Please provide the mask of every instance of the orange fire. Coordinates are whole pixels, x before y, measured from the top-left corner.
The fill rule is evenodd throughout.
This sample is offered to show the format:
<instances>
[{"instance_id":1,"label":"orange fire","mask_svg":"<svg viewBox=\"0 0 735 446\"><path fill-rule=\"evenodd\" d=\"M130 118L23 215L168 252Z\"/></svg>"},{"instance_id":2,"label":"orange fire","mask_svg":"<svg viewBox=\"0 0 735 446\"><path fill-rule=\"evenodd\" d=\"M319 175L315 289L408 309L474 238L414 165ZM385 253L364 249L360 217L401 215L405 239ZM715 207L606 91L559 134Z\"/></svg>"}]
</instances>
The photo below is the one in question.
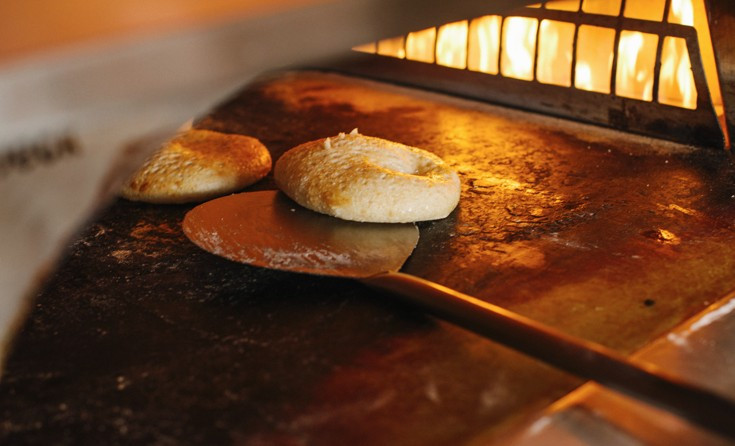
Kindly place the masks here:
<instances>
[{"instance_id":1,"label":"orange fire","mask_svg":"<svg viewBox=\"0 0 735 446\"><path fill-rule=\"evenodd\" d=\"M503 29L503 50L501 56L501 72L503 76L526 80L534 80L534 60L538 22L536 19L521 17L506 17Z\"/></svg>"},{"instance_id":2,"label":"orange fire","mask_svg":"<svg viewBox=\"0 0 735 446\"><path fill-rule=\"evenodd\" d=\"M499 70L498 59L498 54L500 42L500 34L502 17L495 15L477 18L470 23L469 36L468 69L485 73L494 74L498 74Z\"/></svg>"},{"instance_id":3,"label":"orange fire","mask_svg":"<svg viewBox=\"0 0 735 446\"><path fill-rule=\"evenodd\" d=\"M406 59L422 62L431 63L435 62L435 53L436 29L432 27L427 29L415 32L409 33L406 38Z\"/></svg>"},{"instance_id":4,"label":"orange fire","mask_svg":"<svg viewBox=\"0 0 735 446\"><path fill-rule=\"evenodd\" d=\"M697 98L697 94L691 70L690 62L685 40L680 38L670 37L666 37L663 42L662 55L661 75L658 96L659 102L670 105L677 105L692 109L696 109Z\"/></svg>"},{"instance_id":5,"label":"orange fire","mask_svg":"<svg viewBox=\"0 0 735 446\"><path fill-rule=\"evenodd\" d=\"M571 76L572 56L575 26L571 23L549 20L543 20L540 25L539 36L539 43L536 73L537 79L540 83L558 85L567 87L571 86Z\"/></svg>"},{"instance_id":6,"label":"orange fire","mask_svg":"<svg viewBox=\"0 0 735 446\"><path fill-rule=\"evenodd\" d=\"M461 21L444 25L440 27L437 33L436 50L436 64L461 69L466 68L467 60L468 21Z\"/></svg>"},{"instance_id":7,"label":"orange fire","mask_svg":"<svg viewBox=\"0 0 735 446\"><path fill-rule=\"evenodd\" d=\"M617 74L616 95L651 101L654 97L652 92L656 48L658 36L636 32L623 31L620 37L618 70ZM660 103L693 109L697 106L697 95L685 39L666 36L663 42L661 57L661 66L657 99ZM627 2L624 14L630 17L651 20L663 20L663 2ZM672 0L670 12L668 22L693 26L693 0Z\"/></svg>"},{"instance_id":8,"label":"orange fire","mask_svg":"<svg viewBox=\"0 0 735 446\"><path fill-rule=\"evenodd\" d=\"M619 38L618 53L618 62L616 76L616 95L648 101L652 101L653 97L654 68L655 64L656 50L658 39L657 35L631 31L622 31Z\"/></svg>"},{"instance_id":9,"label":"orange fire","mask_svg":"<svg viewBox=\"0 0 735 446\"><path fill-rule=\"evenodd\" d=\"M465 69L512 78L608 94L645 101L656 101L663 104L692 109L697 107L697 94L686 41L680 37L662 36L660 70L656 74L658 35L623 29L616 35L616 29L547 19L543 20L518 16L504 17L493 15L410 33L404 37L380 41L375 48L364 46L360 50L460 69ZM550 9L617 16L653 21L665 21L694 27L697 32L705 75L714 106L719 116L724 115L712 44L703 0L671 0L668 17L664 17L665 0L626 0L624 9L620 0L557 0L545 3L545 8ZM653 91L656 76L658 76L658 91Z\"/></svg>"},{"instance_id":10,"label":"orange fire","mask_svg":"<svg viewBox=\"0 0 735 446\"><path fill-rule=\"evenodd\" d=\"M604 93L610 93L610 82L614 51L615 30L611 29L587 25L581 25L578 30L577 49L577 63L575 69L575 87L583 90Z\"/></svg>"}]
</instances>

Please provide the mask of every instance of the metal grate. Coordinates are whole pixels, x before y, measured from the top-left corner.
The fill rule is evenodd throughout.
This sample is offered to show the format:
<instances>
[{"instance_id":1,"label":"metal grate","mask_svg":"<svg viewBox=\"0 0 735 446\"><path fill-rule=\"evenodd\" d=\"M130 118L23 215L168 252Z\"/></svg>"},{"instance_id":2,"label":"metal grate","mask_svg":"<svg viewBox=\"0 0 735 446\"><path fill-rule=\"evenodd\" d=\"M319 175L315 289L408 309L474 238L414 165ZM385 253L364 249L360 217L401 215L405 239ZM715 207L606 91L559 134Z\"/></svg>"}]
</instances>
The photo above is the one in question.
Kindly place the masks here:
<instances>
[{"instance_id":1,"label":"metal grate","mask_svg":"<svg viewBox=\"0 0 735 446\"><path fill-rule=\"evenodd\" d=\"M356 48L367 55L368 59L355 58L341 67L380 78L442 90L514 106L606 125L625 130L697 145L721 147L726 144L726 136L719 123L723 108L715 70L706 70L701 55L711 53L700 51L701 36L690 19L683 20L675 14L679 0L601 2L588 0L555 2L520 9L504 16L486 16L431 28ZM689 88L683 94L670 86L672 71L677 72L682 85ZM522 70L514 70L512 60L525 57L527 61ZM519 36L508 36L512 29L525 29Z\"/></svg>"}]
</instances>

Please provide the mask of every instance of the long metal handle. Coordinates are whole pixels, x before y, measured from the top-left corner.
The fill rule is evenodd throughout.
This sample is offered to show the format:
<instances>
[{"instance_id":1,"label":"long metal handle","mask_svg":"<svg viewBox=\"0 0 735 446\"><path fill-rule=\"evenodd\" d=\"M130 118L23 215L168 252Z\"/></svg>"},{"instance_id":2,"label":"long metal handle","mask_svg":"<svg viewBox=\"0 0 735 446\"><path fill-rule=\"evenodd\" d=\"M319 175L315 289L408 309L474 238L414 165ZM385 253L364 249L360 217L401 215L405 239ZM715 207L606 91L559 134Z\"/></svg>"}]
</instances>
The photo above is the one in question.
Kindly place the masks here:
<instances>
[{"instance_id":1,"label":"long metal handle","mask_svg":"<svg viewBox=\"0 0 735 446\"><path fill-rule=\"evenodd\" d=\"M735 438L735 402L701 388L692 385L650 364L634 362L612 350L595 343L579 339L512 312L432 282L402 273L383 273L360 280L368 286L395 294L439 317L580 377L593 380L605 386L676 414L701 426L731 438Z\"/></svg>"}]
</instances>

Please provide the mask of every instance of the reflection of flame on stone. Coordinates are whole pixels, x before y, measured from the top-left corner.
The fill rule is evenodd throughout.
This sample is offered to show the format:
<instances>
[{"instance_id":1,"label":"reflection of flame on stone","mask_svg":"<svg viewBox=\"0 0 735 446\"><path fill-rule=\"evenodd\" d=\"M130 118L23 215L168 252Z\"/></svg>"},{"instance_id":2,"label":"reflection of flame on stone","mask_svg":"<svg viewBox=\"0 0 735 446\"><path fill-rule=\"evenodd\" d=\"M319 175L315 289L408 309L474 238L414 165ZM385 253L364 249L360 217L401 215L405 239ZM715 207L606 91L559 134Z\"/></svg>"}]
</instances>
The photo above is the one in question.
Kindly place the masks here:
<instances>
[{"instance_id":1,"label":"reflection of flame on stone","mask_svg":"<svg viewBox=\"0 0 735 446\"><path fill-rule=\"evenodd\" d=\"M522 183L508 178L494 177L487 176L485 177L476 179L471 182L472 189L481 192L487 189L498 188L508 190L520 190L525 187Z\"/></svg>"},{"instance_id":2,"label":"reflection of flame on stone","mask_svg":"<svg viewBox=\"0 0 735 446\"><path fill-rule=\"evenodd\" d=\"M518 268L535 269L541 269L545 267L547 263L546 256L542 249L538 248L527 242L516 242L514 243L502 244L496 247L495 252L499 253L497 263L501 265Z\"/></svg>"},{"instance_id":3,"label":"reflection of flame on stone","mask_svg":"<svg viewBox=\"0 0 735 446\"><path fill-rule=\"evenodd\" d=\"M669 244L676 245L680 244L681 240L677 235L670 231L662 228L658 228L642 232L642 235L648 238L664 243Z\"/></svg>"}]
</instances>

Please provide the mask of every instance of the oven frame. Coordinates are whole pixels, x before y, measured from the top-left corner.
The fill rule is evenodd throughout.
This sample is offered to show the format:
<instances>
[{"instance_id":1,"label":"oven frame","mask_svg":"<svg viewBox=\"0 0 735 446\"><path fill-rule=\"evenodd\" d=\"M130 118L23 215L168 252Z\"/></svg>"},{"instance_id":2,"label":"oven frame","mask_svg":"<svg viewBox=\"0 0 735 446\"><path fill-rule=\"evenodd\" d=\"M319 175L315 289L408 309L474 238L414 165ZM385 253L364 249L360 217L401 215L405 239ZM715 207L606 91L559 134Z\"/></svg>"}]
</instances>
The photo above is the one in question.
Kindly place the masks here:
<instances>
[{"instance_id":1,"label":"oven frame","mask_svg":"<svg viewBox=\"0 0 735 446\"><path fill-rule=\"evenodd\" d=\"M429 90L439 91L496 104L599 125L627 132L645 135L700 147L729 149L729 138L724 133L712 103L703 67L696 31L693 27L677 24L636 19L624 17L535 8L520 8L503 15L532 18L539 20L547 19L576 24L573 50L571 88L541 83L535 78L529 81L469 70L445 67L434 63L427 63L355 51L318 67L393 83L418 87ZM657 54L654 69L654 100L649 102L615 95L615 90L618 41L622 30L654 34L658 36ZM615 29L614 57L611 72L609 94L581 90L574 87L577 39L576 31L581 24ZM665 36L683 38L687 45L697 96L696 109L690 109L658 103L655 99L660 75L660 57ZM730 110L727 105L732 96L721 87L726 114ZM713 32L713 43L720 60L723 52L715 37L721 34ZM720 74L720 83L723 84L732 77ZM502 43L497 56L502 54ZM668 0L665 7L666 12L670 4ZM717 17L710 22L717 23Z\"/></svg>"}]
</instances>

